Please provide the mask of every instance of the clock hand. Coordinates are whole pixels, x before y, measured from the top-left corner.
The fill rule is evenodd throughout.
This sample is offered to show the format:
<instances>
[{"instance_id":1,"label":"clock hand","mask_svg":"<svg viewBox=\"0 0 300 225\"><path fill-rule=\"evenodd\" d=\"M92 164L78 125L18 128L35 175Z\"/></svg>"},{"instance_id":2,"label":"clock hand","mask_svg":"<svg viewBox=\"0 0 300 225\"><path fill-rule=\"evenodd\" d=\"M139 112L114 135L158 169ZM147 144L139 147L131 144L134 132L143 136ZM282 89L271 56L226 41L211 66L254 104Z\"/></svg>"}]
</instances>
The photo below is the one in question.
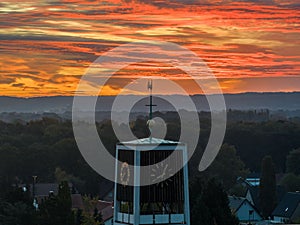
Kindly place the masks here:
<instances>
[{"instance_id":1,"label":"clock hand","mask_svg":"<svg viewBox=\"0 0 300 225\"><path fill-rule=\"evenodd\" d=\"M167 163L163 171L163 174L166 174L166 171L168 167L168 165Z\"/></svg>"},{"instance_id":2,"label":"clock hand","mask_svg":"<svg viewBox=\"0 0 300 225\"><path fill-rule=\"evenodd\" d=\"M166 174L164 171L161 175L157 176L157 179L159 179L163 178Z\"/></svg>"}]
</instances>

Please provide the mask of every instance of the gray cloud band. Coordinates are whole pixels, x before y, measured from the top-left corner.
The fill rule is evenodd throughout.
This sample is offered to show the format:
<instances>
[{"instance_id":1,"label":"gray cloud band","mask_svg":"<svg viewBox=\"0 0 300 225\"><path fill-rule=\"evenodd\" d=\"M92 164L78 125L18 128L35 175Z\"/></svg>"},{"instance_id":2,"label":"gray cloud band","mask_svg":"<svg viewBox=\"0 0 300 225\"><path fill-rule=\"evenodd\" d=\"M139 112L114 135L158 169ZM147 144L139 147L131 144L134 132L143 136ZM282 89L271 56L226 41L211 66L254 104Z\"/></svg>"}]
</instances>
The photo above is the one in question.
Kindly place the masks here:
<instances>
[{"instance_id":1,"label":"gray cloud band","mask_svg":"<svg viewBox=\"0 0 300 225\"><path fill-rule=\"evenodd\" d=\"M211 131L207 145L199 165L199 170L203 171L212 163L218 153L224 138L226 127L226 108L224 98L218 82L209 68L195 53L183 47L173 43L158 41L140 41L119 46L105 53L92 63L86 72L82 77L78 85L73 102L72 115L72 121L75 138L79 149L84 158L91 167L102 176L112 181L115 181L115 159L107 150L99 137L95 123L95 108L98 96L108 80L117 72L123 68L135 63L151 61L154 62L165 63L183 71L189 76L189 79L193 79L206 96L211 112ZM186 162L180 165L176 163L171 163L173 174L180 170L185 163L189 160L197 147L200 131L200 124L196 107L191 99L183 102L177 102L173 100L171 96L163 96L165 100L172 104L179 114L181 126L180 142L188 141L188 156ZM119 123L123 123L128 125L125 136L131 138L135 138L129 127L129 114L130 108L141 99L135 96L128 96L127 102L120 103L117 97L114 103L111 117ZM117 108L122 109L122 106L129 113L119 119L114 113ZM118 126L113 126L115 134L119 140L124 140L123 130L119 130ZM156 165L140 166L141 174L145 171L154 169ZM142 179L139 186L149 185L157 182ZM175 162L175 155L172 154L164 161ZM83 93L87 93L92 96L89 100L81 97ZM184 111L178 109L192 109L192 113ZM134 166L128 165L130 171L134 171ZM193 121L192 128L190 124L186 121ZM120 167L123 162L117 161ZM163 180L168 179L167 175Z\"/></svg>"}]
</instances>

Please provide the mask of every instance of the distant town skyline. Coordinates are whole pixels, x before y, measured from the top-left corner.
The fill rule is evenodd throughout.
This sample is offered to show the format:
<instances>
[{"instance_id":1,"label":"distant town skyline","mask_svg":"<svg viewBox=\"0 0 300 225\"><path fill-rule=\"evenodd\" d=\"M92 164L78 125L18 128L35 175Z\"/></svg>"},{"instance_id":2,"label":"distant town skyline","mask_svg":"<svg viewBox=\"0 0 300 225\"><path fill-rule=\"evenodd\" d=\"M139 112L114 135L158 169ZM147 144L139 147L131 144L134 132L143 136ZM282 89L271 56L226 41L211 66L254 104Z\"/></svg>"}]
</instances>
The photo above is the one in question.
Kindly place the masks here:
<instances>
[{"instance_id":1,"label":"distant town skyline","mask_svg":"<svg viewBox=\"0 0 300 225\"><path fill-rule=\"evenodd\" d=\"M99 2L91 0L64 0L60 1L42 0L27 0L20 2L12 0L5 0L0 3L0 96L32 97L36 96L73 95L79 80L91 63L103 53L113 48L126 43L139 40L156 41L167 41L176 43L193 51L204 60L218 79L224 93L259 92L287 92L300 91L300 27L299 4L298 0L250 0L245 1L217 0L177 0L165 1L155 0L151 1L143 0L112 0ZM123 86L141 76L159 76L173 80L188 90L189 94L201 93L192 80L181 71L166 65L150 62L139 65L133 65L120 71L105 87L102 94L107 95L114 95L119 94ZM168 87L159 88L161 94L168 94ZM130 89L124 92L131 95Z\"/></svg>"}]
</instances>

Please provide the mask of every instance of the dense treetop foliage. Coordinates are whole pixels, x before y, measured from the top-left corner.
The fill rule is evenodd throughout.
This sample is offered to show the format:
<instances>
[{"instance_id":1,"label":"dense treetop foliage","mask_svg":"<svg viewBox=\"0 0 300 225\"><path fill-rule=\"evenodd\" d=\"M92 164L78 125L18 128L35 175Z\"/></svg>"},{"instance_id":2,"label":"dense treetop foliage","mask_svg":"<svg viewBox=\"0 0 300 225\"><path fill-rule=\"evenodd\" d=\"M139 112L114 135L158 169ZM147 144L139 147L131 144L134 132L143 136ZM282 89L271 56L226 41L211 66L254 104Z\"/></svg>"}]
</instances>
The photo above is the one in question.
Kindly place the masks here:
<instances>
[{"instance_id":1,"label":"dense treetop foliage","mask_svg":"<svg viewBox=\"0 0 300 225\"><path fill-rule=\"evenodd\" d=\"M89 167L82 157L77 147L73 134L71 121L65 121L48 118L43 118L42 120L27 122L29 123L5 123L0 121L0 177L24 183L32 183L32 175L38 175L38 182L54 182L59 180L59 168L67 174L70 180L72 180L81 193L85 193L97 195L99 190L99 185L103 179ZM226 178L223 183L224 187L227 189L234 183L237 176L245 176L248 171L260 172L261 162L262 158L266 155L271 155L275 165L275 172L286 172L286 156L291 152L288 163L289 171L293 170L297 175L298 171L297 165L293 163L297 155L297 151L290 152L300 147L300 122L287 121L247 122L233 122L228 124L224 143L229 143L224 146L216 160L207 172L214 177ZM206 145L210 132L210 120L207 118L200 121L201 129L197 148L190 162L190 169L193 173L197 171L198 164ZM105 120L97 124L98 132L101 139L109 151L114 155L115 145L118 141L111 126L111 121ZM166 139L174 140L178 140L180 133L180 121L177 115L173 113L168 113L159 115L166 121L168 129ZM131 130L140 138L149 136L149 132L146 125L147 118L141 117L131 122ZM190 129L193 129L193 121L187 121L190 125ZM223 174L216 174L216 171L222 171ZM125 126L121 124L120 127Z\"/></svg>"},{"instance_id":2,"label":"dense treetop foliage","mask_svg":"<svg viewBox=\"0 0 300 225\"><path fill-rule=\"evenodd\" d=\"M191 180L190 185L190 194L191 216L191 224L196 225L212 225L216 224L229 225L238 225L239 223L238 219L232 214L229 205L229 201L227 195L222 186L214 179L207 179L202 176L198 175Z\"/></svg>"},{"instance_id":3,"label":"dense treetop foliage","mask_svg":"<svg viewBox=\"0 0 300 225\"><path fill-rule=\"evenodd\" d=\"M100 191L100 183L106 180L99 175L85 162L78 149L74 138L71 121L51 118L44 118L36 121L7 123L0 121L0 183L1 187L0 200L0 217L5 220L6 225L15 224L34 225L48 216L56 220L55 225L59 225L61 221L69 221L68 224L100 224L101 217L97 216L92 217L79 210L76 214L70 211L70 196L63 183L58 196L49 198L41 208L41 215L37 216L34 211L29 193L12 187L17 184L31 184L33 174L38 177L37 182L60 182L70 181L82 195L86 194L90 196L97 196ZM299 120L272 120L256 122L230 122L227 127L224 143L216 159L206 171L200 174L197 168L208 140L210 132L210 121L209 117L200 119L201 129L198 144L195 152L189 163L191 187L191 206L192 224L196 225L200 221L204 224L220 224L220 221L226 221L222 224L237 224L236 218L231 216L228 204L227 193L238 193L235 189L237 177L244 177L250 172L262 172L262 182L267 182L265 191L262 186L262 193L273 192L274 180L266 180L270 173L274 174L278 172L290 172L283 178L282 183L288 190L295 191L300 187L299 166L300 124ZM115 154L115 146L118 140L114 134L110 120L105 120L96 124L100 138L111 154ZM167 125L166 139L173 140L178 140L180 135L180 121L176 113L171 112L157 115L162 117ZM149 131L146 125L147 117L140 117L131 121L130 128L138 138L149 137ZM273 158L273 163L260 162L267 155ZM187 121L190 131L196 130L193 121ZM62 205L60 218L56 213L57 204ZM271 204L273 208L274 199L270 200L267 195L266 205ZM265 217L271 211L266 206ZM125 125L119 123L120 130ZM190 140L184 140L188 145ZM54 217L50 215L52 209Z\"/></svg>"}]
</instances>

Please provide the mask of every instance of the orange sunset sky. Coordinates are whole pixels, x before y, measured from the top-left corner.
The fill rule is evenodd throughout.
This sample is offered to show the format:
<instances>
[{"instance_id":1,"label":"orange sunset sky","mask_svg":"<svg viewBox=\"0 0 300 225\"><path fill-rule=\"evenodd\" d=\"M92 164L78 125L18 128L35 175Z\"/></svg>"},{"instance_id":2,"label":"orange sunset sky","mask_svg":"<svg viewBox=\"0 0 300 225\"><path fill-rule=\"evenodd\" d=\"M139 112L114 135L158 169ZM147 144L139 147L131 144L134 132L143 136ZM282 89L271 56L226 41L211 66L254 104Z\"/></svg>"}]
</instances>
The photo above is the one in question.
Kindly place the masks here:
<instances>
[{"instance_id":1,"label":"orange sunset sky","mask_svg":"<svg viewBox=\"0 0 300 225\"><path fill-rule=\"evenodd\" d=\"M226 0L173 0L169 1L157 0L114 0L110 1L86 0L40 0L22 1L2 0L0 6L0 96L16 96L23 97L65 95L73 95L79 80L91 63L104 52L126 43L139 40L148 40L169 41L185 47L193 51L205 61L219 81L222 89L225 93L253 92L300 91L300 5L299 0L246 0L242 1ZM135 76L153 75L167 77L173 80L174 68L157 64L147 67L148 63L136 67L132 66L121 72L112 82L108 83L103 92L106 95L115 95L127 82L134 82ZM180 71L176 71L176 82L187 88L190 94L202 92L192 85L192 81L180 76Z\"/></svg>"}]
</instances>

